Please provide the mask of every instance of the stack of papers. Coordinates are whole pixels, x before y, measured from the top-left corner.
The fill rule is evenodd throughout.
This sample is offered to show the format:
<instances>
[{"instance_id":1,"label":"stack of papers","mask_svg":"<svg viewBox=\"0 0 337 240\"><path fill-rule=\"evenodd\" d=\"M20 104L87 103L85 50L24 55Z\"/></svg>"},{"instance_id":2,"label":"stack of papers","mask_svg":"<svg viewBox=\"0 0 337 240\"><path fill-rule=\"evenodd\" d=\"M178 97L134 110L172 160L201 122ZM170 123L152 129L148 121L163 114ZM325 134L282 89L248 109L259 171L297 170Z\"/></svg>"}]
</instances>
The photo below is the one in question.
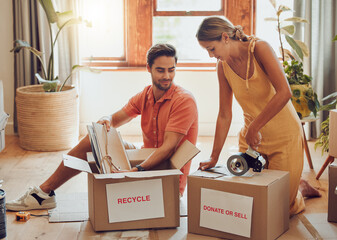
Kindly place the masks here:
<instances>
[{"instance_id":1,"label":"stack of papers","mask_svg":"<svg viewBox=\"0 0 337 240\"><path fill-rule=\"evenodd\" d=\"M92 123L92 125L88 125L87 127L91 144L93 154L97 167L101 173L110 173L114 170L130 170L131 166L127 156L123 142L120 135L116 130L116 129L111 127L109 131L107 131L105 125L100 124L96 123Z\"/></svg>"}]
</instances>

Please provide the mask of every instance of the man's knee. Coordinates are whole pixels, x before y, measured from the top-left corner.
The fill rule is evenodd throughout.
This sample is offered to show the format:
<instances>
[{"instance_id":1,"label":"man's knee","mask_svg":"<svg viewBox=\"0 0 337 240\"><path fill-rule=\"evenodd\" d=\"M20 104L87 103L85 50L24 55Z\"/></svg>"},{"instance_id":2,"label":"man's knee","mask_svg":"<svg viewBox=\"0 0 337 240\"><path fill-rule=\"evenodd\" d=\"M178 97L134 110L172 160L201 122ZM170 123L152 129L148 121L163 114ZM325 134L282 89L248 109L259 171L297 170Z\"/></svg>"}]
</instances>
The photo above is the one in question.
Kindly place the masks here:
<instances>
[{"instance_id":1,"label":"man's knee","mask_svg":"<svg viewBox=\"0 0 337 240\"><path fill-rule=\"evenodd\" d=\"M91 152L92 151L90 142L89 137L87 134L83 139L81 139L79 143L73 148L68 152L68 155L79 158L84 160L88 159L86 157L87 152Z\"/></svg>"}]
</instances>

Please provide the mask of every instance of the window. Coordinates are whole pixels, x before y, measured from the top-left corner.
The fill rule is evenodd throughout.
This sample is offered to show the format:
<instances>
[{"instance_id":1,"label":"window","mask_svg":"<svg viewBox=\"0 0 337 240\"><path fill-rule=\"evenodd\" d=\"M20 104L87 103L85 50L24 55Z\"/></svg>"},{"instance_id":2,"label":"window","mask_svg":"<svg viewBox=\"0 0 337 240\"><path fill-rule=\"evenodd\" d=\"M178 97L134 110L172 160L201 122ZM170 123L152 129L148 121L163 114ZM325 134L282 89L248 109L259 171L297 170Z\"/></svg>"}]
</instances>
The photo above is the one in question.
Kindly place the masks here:
<instances>
[{"instance_id":1,"label":"window","mask_svg":"<svg viewBox=\"0 0 337 240\"><path fill-rule=\"evenodd\" d=\"M277 31L277 23L273 21L265 21L264 19L268 17L275 17L275 10L269 0L258 0L256 6L256 27L257 25L256 32L256 36L268 42L274 50L277 56L281 58L280 49L279 35ZM292 8L294 4L294 0L282 0L282 3L280 0L278 3L286 6ZM282 13L283 18L288 18L293 16L293 11L289 11ZM286 40L282 38L283 45L286 49L290 49L290 47Z\"/></svg>"},{"instance_id":2,"label":"window","mask_svg":"<svg viewBox=\"0 0 337 240\"><path fill-rule=\"evenodd\" d=\"M232 0L141 0L84 0L82 4L82 11L81 15L86 19L89 15L93 25L93 30L82 28L81 45L82 58L85 63L104 69L118 69L143 68L146 64L146 52L154 43L167 42L172 44L177 48L178 54L178 69L187 68L189 69L202 67L206 69L215 69L215 60L210 59L206 51L200 47L195 37L197 29L203 18L207 16L217 15L226 16L236 25L242 25L246 34L253 34L255 30L255 0L244 0L240 1Z\"/></svg>"}]
</instances>

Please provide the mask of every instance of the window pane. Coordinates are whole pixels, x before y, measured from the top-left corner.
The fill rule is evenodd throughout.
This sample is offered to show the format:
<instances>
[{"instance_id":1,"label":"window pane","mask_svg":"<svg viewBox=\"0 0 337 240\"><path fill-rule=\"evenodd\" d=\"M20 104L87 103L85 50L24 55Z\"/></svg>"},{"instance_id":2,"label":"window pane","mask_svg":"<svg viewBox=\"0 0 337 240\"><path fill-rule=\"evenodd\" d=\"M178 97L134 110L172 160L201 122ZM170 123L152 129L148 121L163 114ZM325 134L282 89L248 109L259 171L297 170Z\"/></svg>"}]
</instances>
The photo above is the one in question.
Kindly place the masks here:
<instances>
[{"instance_id":1,"label":"window pane","mask_svg":"<svg viewBox=\"0 0 337 240\"><path fill-rule=\"evenodd\" d=\"M157 11L217 11L221 10L221 0L183 0L185 1L179 0L157 0Z\"/></svg>"},{"instance_id":2,"label":"window pane","mask_svg":"<svg viewBox=\"0 0 337 240\"><path fill-rule=\"evenodd\" d=\"M81 16L92 23L92 27L87 27L83 25L80 26L80 53L81 57L124 57L124 7L123 0L95 0L80 0L81 8Z\"/></svg>"},{"instance_id":3,"label":"window pane","mask_svg":"<svg viewBox=\"0 0 337 240\"><path fill-rule=\"evenodd\" d=\"M169 43L173 45L177 48L178 62L188 61L191 62L216 62L216 59L211 59L208 55L207 51L200 46L195 36L196 32L204 17L153 17L153 43Z\"/></svg>"},{"instance_id":4,"label":"window pane","mask_svg":"<svg viewBox=\"0 0 337 240\"><path fill-rule=\"evenodd\" d=\"M269 0L257 0L256 3L256 19L257 17L256 26L256 36L268 42L274 50L278 57L282 57L279 48L280 48L279 35L277 29L277 22L273 21L267 21L263 19L270 17L276 17L275 10ZM278 3L284 5L293 9L293 4L294 0L283 0L282 2L278 0ZM282 19L292 17L294 12L289 11L282 13ZM291 49L288 43L284 38L284 36L282 36L283 47L290 50ZM285 25L292 24L292 22L285 22Z\"/></svg>"}]
</instances>

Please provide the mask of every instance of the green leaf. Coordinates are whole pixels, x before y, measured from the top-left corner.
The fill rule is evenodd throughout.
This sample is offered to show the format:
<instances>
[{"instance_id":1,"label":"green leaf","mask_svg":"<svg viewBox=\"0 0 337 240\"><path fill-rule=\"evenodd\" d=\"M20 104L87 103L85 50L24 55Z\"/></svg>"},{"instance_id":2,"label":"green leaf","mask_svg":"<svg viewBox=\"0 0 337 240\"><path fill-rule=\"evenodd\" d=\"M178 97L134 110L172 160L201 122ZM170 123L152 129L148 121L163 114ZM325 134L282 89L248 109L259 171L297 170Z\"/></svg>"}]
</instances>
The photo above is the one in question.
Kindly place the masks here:
<instances>
[{"instance_id":1,"label":"green leaf","mask_svg":"<svg viewBox=\"0 0 337 240\"><path fill-rule=\"evenodd\" d=\"M27 49L33 53L34 54L38 56L42 56L43 54L43 53L32 47L30 45L28 42L21 40L15 40L15 45L13 49L9 51L12 52L16 53L23 49Z\"/></svg>"},{"instance_id":2,"label":"green leaf","mask_svg":"<svg viewBox=\"0 0 337 240\"><path fill-rule=\"evenodd\" d=\"M56 13L58 17L57 24L58 28L60 28L66 23L74 18L74 15L72 11L67 11L65 12L61 12L63 13L58 12Z\"/></svg>"},{"instance_id":3,"label":"green leaf","mask_svg":"<svg viewBox=\"0 0 337 240\"><path fill-rule=\"evenodd\" d=\"M322 101L325 101L331 98L336 98L337 96L337 92L333 92L335 93L332 93L322 99Z\"/></svg>"},{"instance_id":4,"label":"green leaf","mask_svg":"<svg viewBox=\"0 0 337 240\"><path fill-rule=\"evenodd\" d=\"M299 22L308 23L308 21L306 19L298 17L290 17L292 18L287 18L282 21L286 21Z\"/></svg>"},{"instance_id":5,"label":"green leaf","mask_svg":"<svg viewBox=\"0 0 337 240\"><path fill-rule=\"evenodd\" d=\"M274 0L269 0L272 5L274 8L275 10L276 8L276 1Z\"/></svg>"},{"instance_id":6,"label":"green leaf","mask_svg":"<svg viewBox=\"0 0 337 240\"><path fill-rule=\"evenodd\" d=\"M80 17L75 17L75 16L72 11L68 11L64 12L61 13L59 12L56 13L58 17L57 25L59 29L60 28L64 26L63 25L69 26L70 25L80 24L85 23L87 27L92 27L92 23L86 20L84 20Z\"/></svg>"},{"instance_id":7,"label":"green leaf","mask_svg":"<svg viewBox=\"0 0 337 240\"><path fill-rule=\"evenodd\" d=\"M333 41L337 41L337 34L333 39Z\"/></svg>"},{"instance_id":8,"label":"green leaf","mask_svg":"<svg viewBox=\"0 0 337 240\"><path fill-rule=\"evenodd\" d=\"M268 17L263 19L266 21L278 21L278 19L273 17Z\"/></svg>"},{"instance_id":9,"label":"green leaf","mask_svg":"<svg viewBox=\"0 0 337 240\"><path fill-rule=\"evenodd\" d=\"M52 0L39 0L39 1L45 12L49 23L53 23L57 22L58 18L53 5Z\"/></svg>"},{"instance_id":10,"label":"green leaf","mask_svg":"<svg viewBox=\"0 0 337 240\"><path fill-rule=\"evenodd\" d=\"M288 25L280 28L281 32L282 33L286 35L293 35L295 32L295 26L293 25Z\"/></svg>"},{"instance_id":11,"label":"green leaf","mask_svg":"<svg viewBox=\"0 0 337 240\"><path fill-rule=\"evenodd\" d=\"M314 101L312 100L308 100L308 107L310 111L315 112L316 112L316 105Z\"/></svg>"},{"instance_id":12,"label":"green leaf","mask_svg":"<svg viewBox=\"0 0 337 240\"><path fill-rule=\"evenodd\" d=\"M300 47L292 37L286 35L285 37L290 46L294 49L299 58L303 61L303 53L301 48Z\"/></svg>"},{"instance_id":13,"label":"green leaf","mask_svg":"<svg viewBox=\"0 0 337 240\"><path fill-rule=\"evenodd\" d=\"M303 54L305 57L309 57L309 50L306 44L303 42L299 40L295 40L295 41L301 49L303 53Z\"/></svg>"},{"instance_id":14,"label":"green leaf","mask_svg":"<svg viewBox=\"0 0 337 240\"><path fill-rule=\"evenodd\" d=\"M294 94L292 95L296 98L299 98L300 96L300 90L298 89L294 89L292 93Z\"/></svg>"},{"instance_id":15,"label":"green leaf","mask_svg":"<svg viewBox=\"0 0 337 240\"><path fill-rule=\"evenodd\" d=\"M277 16L280 16L281 13L286 11L290 11L292 10L288 7L284 5L280 5L277 12Z\"/></svg>"},{"instance_id":16,"label":"green leaf","mask_svg":"<svg viewBox=\"0 0 337 240\"><path fill-rule=\"evenodd\" d=\"M291 7L290 9L289 7L284 5L280 5L279 8L279 10L286 11L291 11Z\"/></svg>"},{"instance_id":17,"label":"green leaf","mask_svg":"<svg viewBox=\"0 0 337 240\"><path fill-rule=\"evenodd\" d=\"M48 81L44 83L43 84L43 88L45 92L56 92L57 90L57 88L58 84L56 82L52 81Z\"/></svg>"}]
</instances>

